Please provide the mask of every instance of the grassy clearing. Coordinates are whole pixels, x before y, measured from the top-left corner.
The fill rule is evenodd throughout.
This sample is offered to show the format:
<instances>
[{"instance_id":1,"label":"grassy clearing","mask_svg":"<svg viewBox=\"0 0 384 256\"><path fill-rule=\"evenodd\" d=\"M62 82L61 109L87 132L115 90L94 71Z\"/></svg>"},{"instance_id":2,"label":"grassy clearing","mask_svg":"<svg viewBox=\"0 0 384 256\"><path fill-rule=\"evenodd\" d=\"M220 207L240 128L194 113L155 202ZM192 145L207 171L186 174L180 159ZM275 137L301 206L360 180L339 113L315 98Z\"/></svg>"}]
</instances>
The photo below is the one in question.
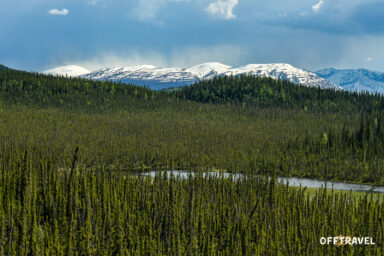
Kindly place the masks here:
<instances>
[{"instance_id":1,"label":"grassy clearing","mask_svg":"<svg viewBox=\"0 0 384 256\"><path fill-rule=\"evenodd\" d=\"M330 195L334 195L345 196L349 197L350 196L357 201L361 200L366 198L366 199L380 202L381 204L384 200L384 194L379 193L363 192L348 191L342 190L331 189L327 189L327 194ZM317 188L306 188L305 190L305 194L312 198L316 195L323 192L323 189Z\"/></svg>"}]
</instances>

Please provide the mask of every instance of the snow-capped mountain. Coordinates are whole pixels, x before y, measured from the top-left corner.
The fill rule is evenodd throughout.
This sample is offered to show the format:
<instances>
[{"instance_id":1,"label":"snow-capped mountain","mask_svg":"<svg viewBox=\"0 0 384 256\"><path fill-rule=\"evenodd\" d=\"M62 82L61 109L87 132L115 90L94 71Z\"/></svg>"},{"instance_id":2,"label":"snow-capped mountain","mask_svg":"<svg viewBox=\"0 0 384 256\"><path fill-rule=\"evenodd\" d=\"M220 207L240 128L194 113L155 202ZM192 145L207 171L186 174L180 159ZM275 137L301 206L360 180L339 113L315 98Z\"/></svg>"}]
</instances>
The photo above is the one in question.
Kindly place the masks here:
<instances>
[{"instance_id":1,"label":"snow-capped mountain","mask_svg":"<svg viewBox=\"0 0 384 256\"><path fill-rule=\"evenodd\" d=\"M341 86L346 90L351 91L367 91L373 93L379 92L380 93L384 93L384 73L380 72L371 71L366 69L346 69L340 70L329 68L315 72L318 76Z\"/></svg>"},{"instance_id":2,"label":"snow-capped mountain","mask_svg":"<svg viewBox=\"0 0 384 256\"><path fill-rule=\"evenodd\" d=\"M186 69L188 72L195 74L201 79L210 79L216 76L218 76L224 74L229 71L232 67L227 65L216 62L211 62L209 63L205 63L194 66Z\"/></svg>"},{"instance_id":3,"label":"snow-capped mountain","mask_svg":"<svg viewBox=\"0 0 384 256\"><path fill-rule=\"evenodd\" d=\"M85 74L90 73L90 71L80 66L74 65L69 65L67 66L63 66L48 70L44 71L43 73L47 74L74 77L80 76Z\"/></svg>"},{"instance_id":4,"label":"snow-capped mountain","mask_svg":"<svg viewBox=\"0 0 384 256\"><path fill-rule=\"evenodd\" d=\"M124 83L130 83L140 85L146 85L153 89L162 89L172 87L176 87L191 84L202 80L211 79L216 76L238 75L245 74L266 77L285 79L297 84L313 87L330 88L341 90L342 88L333 83L319 77L315 74L301 69L296 68L288 64L281 63L269 64L252 64L235 68L230 66L215 62L199 64L186 69L180 68L163 68L150 65L141 65L126 67L105 68L79 76L82 78L97 80L105 80L120 81Z\"/></svg>"},{"instance_id":5,"label":"snow-capped mountain","mask_svg":"<svg viewBox=\"0 0 384 256\"><path fill-rule=\"evenodd\" d=\"M180 68L161 68L150 65L135 65L137 66L126 67L104 68L81 76L79 77L88 79L97 80L110 80L125 83L129 83L139 85L146 85L153 89L160 89L180 86L187 85L191 84L200 80L200 78L193 73Z\"/></svg>"}]
</instances>

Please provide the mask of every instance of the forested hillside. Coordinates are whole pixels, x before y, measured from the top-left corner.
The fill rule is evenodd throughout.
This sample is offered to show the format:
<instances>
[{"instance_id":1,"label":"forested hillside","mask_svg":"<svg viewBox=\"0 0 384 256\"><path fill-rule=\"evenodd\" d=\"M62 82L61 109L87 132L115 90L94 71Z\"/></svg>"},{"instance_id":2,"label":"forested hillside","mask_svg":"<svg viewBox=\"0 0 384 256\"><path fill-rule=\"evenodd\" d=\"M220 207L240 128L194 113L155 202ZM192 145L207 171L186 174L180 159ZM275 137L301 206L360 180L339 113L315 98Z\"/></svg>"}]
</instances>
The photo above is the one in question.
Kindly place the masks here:
<instances>
[{"instance_id":1,"label":"forested hillside","mask_svg":"<svg viewBox=\"0 0 384 256\"><path fill-rule=\"evenodd\" d=\"M191 86L187 86L172 92L179 98L186 99L204 103L216 103L223 104L230 103L263 107L295 108L323 112L334 112L336 111L349 113L354 112L370 112L384 109L384 98L382 94L373 95L366 93L362 93L342 91L336 91L332 89L325 89L310 87L296 85L285 80L277 80L270 78L263 78L259 77L242 75L233 77L222 76L209 80L202 81Z\"/></svg>"},{"instance_id":2,"label":"forested hillside","mask_svg":"<svg viewBox=\"0 0 384 256\"><path fill-rule=\"evenodd\" d=\"M382 199L376 200L370 195L357 199L351 195L322 190L310 195L304 189L284 186L266 177L285 176L308 177L331 180L361 182L384 186L384 115L383 96L331 91L297 86L288 82L250 76L219 78L169 92L157 92L138 86L50 76L4 69L0 73L0 255L278 255L382 255L384 209ZM170 169L201 171L216 170L253 175L240 180L196 177L182 180L168 177L131 177L130 173L145 170L166 170ZM319 237L335 235L370 236L377 242L375 246L353 246L340 247L319 245Z\"/></svg>"},{"instance_id":3,"label":"forested hillside","mask_svg":"<svg viewBox=\"0 0 384 256\"><path fill-rule=\"evenodd\" d=\"M0 92L1 101L9 105L16 105L33 106L45 108L54 107L69 110L81 110L91 112L97 112L115 109L115 110L133 107L135 105L145 106L147 100L154 99L155 96L160 94L140 86L120 84L109 82L97 82L89 80L72 78L61 77L11 70L3 70L0 74L0 81L1 85ZM135 99L141 99L136 102Z\"/></svg>"},{"instance_id":4,"label":"forested hillside","mask_svg":"<svg viewBox=\"0 0 384 256\"><path fill-rule=\"evenodd\" d=\"M248 76L234 77L221 77L168 93L152 91L146 88L109 82L98 82L8 70L0 72L0 96L3 111L2 134L5 143L22 148L32 146L36 149L55 151L55 159L67 159L75 146L80 146L83 164L87 166L99 166L104 164L126 168L166 168L175 167L184 169L209 168L225 169L231 172L258 173L269 173L276 171L278 175L307 177L383 184L384 117L383 112L383 97L370 95L302 87L283 81Z\"/></svg>"}]
</instances>

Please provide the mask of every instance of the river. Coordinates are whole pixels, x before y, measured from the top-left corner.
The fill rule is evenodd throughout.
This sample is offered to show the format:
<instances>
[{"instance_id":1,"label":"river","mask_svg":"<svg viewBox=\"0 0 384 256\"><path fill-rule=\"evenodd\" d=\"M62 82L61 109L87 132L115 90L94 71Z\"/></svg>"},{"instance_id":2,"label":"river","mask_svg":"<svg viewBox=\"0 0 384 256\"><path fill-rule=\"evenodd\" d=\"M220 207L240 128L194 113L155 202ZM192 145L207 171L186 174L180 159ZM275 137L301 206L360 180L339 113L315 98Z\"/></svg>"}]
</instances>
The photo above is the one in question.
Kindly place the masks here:
<instances>
[{"instance_id":1,"label":"river","mask_svg":"<svg viewBox=\"0 0 384 256\"><path fill-rule=\"evenodd\" d=\"M384 186L375 186L364 184L360 184L341 182L328 181L320 180L305 178L298 178L278 177L277 179L278 183L284 184L288 184L290 186L299 186L311 188L321 188L326 186L330 189L351 191L360 192L365 192L384 193ZM245 176L242 174L233 174L225 172L202 172L203 177L212 176L228 178L232 175L232 179L236 180ZM173 170L175 171L167 171L168 176L172 174L177 177L184 179L188 178L191 174L193 176L197 173L189 171ZM159 173L158 171L142 172L141 175L155 177Z\"/></svg>"}]
</instances>

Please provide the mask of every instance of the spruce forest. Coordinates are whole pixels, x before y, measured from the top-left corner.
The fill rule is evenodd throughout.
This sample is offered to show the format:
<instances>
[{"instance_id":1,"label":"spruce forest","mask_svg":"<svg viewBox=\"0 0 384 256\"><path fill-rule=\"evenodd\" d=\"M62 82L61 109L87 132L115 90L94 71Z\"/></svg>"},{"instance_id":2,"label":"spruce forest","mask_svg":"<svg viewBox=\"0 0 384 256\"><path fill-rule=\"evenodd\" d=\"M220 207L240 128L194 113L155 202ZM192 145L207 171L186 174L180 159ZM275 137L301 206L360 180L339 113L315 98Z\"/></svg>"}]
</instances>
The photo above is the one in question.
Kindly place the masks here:
<instances>
[{"instance_id":1,"label":"spruce forest","mask_svg":"<svg viewBox=\"0 0 384 256\"><path fill-rule=\"evenodd\" d=\"M286 81L249 76L219 77L180 88L154 92L148 88L110 82L51 76L8 69L0 66L0 255L384 255L384 196L368 192L359 197L328 188L317 189L309 192L307 188L290 186L277 182L276 177L300 177L384 186L384 98L381 94L355 93L299 86ZM373 237L375 245L334 246L320 244L320 237L338 236ZM243 178L202 175L213 171L245 174ZM196 172L187 178L181 178L163 171L184 170ZM141 175L147 171L158 171L155 177Z\"/></svg>"}]
</instances>

